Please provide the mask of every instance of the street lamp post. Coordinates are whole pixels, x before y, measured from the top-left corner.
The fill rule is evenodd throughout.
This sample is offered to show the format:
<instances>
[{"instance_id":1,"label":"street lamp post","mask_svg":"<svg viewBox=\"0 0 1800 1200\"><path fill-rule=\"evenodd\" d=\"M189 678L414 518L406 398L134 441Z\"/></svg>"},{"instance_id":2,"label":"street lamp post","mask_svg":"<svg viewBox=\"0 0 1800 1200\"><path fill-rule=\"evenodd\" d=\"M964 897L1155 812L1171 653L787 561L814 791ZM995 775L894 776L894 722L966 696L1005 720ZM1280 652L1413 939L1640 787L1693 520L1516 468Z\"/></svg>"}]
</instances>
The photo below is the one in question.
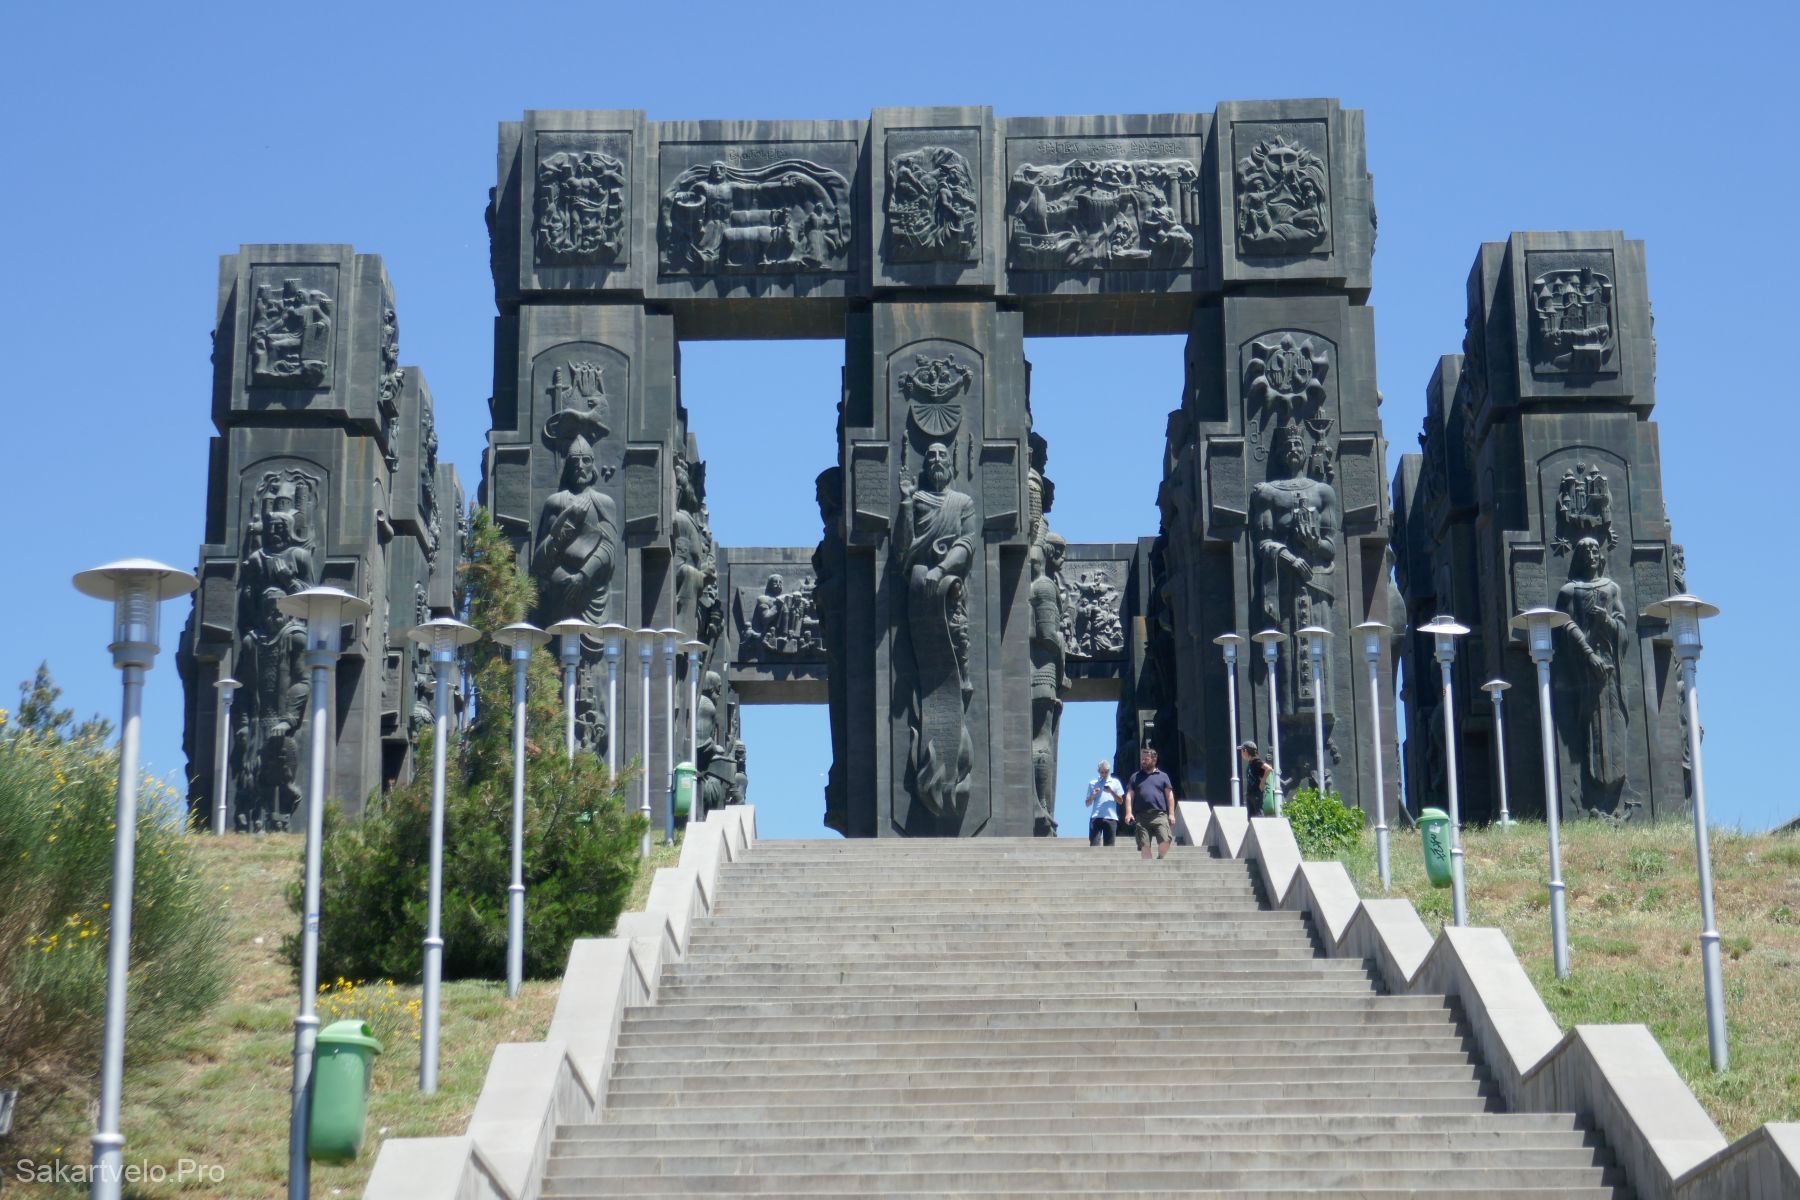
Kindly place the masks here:
<instances>
[{"instance_id":1,"label":"street lamp post","mask_svg":"<svg viewBox=\"0 0 1800 1200\"><path fill-rule=\"evenodd\" d=\"M235 692L241 685L239 681L226 676L215 683L218 694L216 759L213 784L214 812L213 826L215 835L222 835L227 831L229 816L230 744L230 721Z\"/></svg>"},{"instance_id":2,"label":"street lamp post","mask_svg":"<svg viewBox=\"0 0 1800 1200\"><path fill-rule=\"evenodd\" d=\"M646 627L634 631L633 637L638 643L640 666L640 811L645 823L641 844L641 857L648 859L651 853L650 823L652 815L650 792L651 742L651 721L650 717L652 660L659 635L657 630Z\"/></svg>"},{"instance_id":3,"label":"street lamp post","mask_svg":"<svg viewBox=\"0 0 1800 1200\"><path fill-rule=\"evenodd\" d=\"M1567 979L1570 973L1570 960L1565 889L1562 873L1560 846L1560 824L1561 808L1554 721L1552 707L1551 665L1554 652L1554 631L1572 622L1569 614L1550 607L1536 607L1511 618L1510 628L1526 633L1530 656L1536 666L1545 811L1548 834L1550 880L1549 885L1554 967L1557 977Z\"/></svg>"},{"instance_id":4,"label":"street lamp post","mask_svg":"<svg viewBox=\"0 0 1800 1200\"><path fill-rule=\"evenodd\" d=\"M1723 1072L1729 1066L1719 934L1716 923L1702 763L1702 736L1698 710L1697 669L1702 647L1700 620L1718 615L1719 608L1684 592L1650 605L1645 616L1668 621L1675 654L1681 661L1690 763L1702 921L1701 943L1710 1056L1714 1071Z\"/></svg>"},{"instance_id":5,"label":"street lamp post","mask_svg":"<svg viewBox=\"0 0 1800 1200\"><path fill-rule=\"evenodd\" d=\"M432 796L429 853L427 929L423 943L423 969L420 1083L421 1092L432 1095L437 1089L438 1045L443 944L441 933L442 879L446 781L446 760L450 699L459 648L480 638L479 631L453 618L438 617L409 631L407 637L430 648L435 677Z\"/></svg>"},{"instance_id":6,"label":"street lamp post","mask_svg":"<svg viewBox=\"0 0 1800 1200\"><path fill-rule=\"evenodd\" d=\"M1381 720L1379 666L1383 642L1391 635L1391 628L1383 622L1371 619L1356 626L1354 631L1363 634L1363 648L1369 674L1369 702L1371 723L1370 744L1372 759L1376 805L1376 834L1379 877L1384 891L1391 889L1391 874L1389 850L1389 834L1385 813L1385 790Z\"/></svg>"},{"instance_id":7,"label":"street lamp post","mask_svg":"<svg viewBox=\"0 0 1800 1200\"><path fill-rule=\"evenodd\" d=\"M1281 816L1284 802L1284 788L1280 758L1279 709L1277 690L1277 663L1280 644L1286 640L1286 634L1269 627L1253 635L1251 640L1261 645L1266 665L1269 704L1271 768L1273 775L1275 806L1275 816Z\"/></svg>"},{"instance_id":8,"label":"street lamp post","mask_svg":"<svg viewBox=\"0 0 1800 1200\"><path fill-rule=\"evenodd\" d=\"M683 642L679 648L686 653L688 664L688 750L687 763L697 772L697 743L699 680L701 657L708 648L706 643L697 639L690 639ZM690 806L689 826L705 816L696 774Z\"/></svg>"},{"instance_id":9,"label":"street lamp post","mask_svg":"<svg viewBox=\"0 0 1800 1200\"><path fill-rule=\"evenodd\" d=\"M1320 626L1310 625L1297 630L1298 635L1305 638L1309 664L1309 674L1313 699L1313 712L1315 732L1315 759L1318 791L1321 799L1328 790L1326 747L1324 727L1323 662L1326 641L1333 636L1330 630Z\"/></svg>"},{"instance_id":10,"label":"street lamp post","mask_svg":"<svg viewBox=\"0 0 1800 1200\"><path fill-rule=\"evenodd\" d=\"M550 640L550 635L532 624L522 621L508 625L493 635L494 640L507 648L514 670L513 693L513 768L511 880L508 890L507 996L516 999L522 982L525 892L523 866L526 736L527 728L527 674L532 655Z\"/></svg>"},{"instance_id":11,"label":"street lamp post","mask_svg":"<svg viewBox=\"0 0 1800 1200\"><path fill-rule=\"evenodd\" d=\"M674 788L676 758L675 753L675 676L678 642L684 638L684 630L670 626L657 631L664 668L664 709L665 723L664 740L666 775L666 816L665 845L673 845L675 833Z\"/></svg>"},{"instance_id":12,"label":"street lamp post","mask_svg":"<svg viewBox=\"0 0 1800 1200\"><path fill-rule=\"evenodd\" d=\"M1434 638L1437 659L1441 668L1445 750L1445 764L1451 832L1451 856L1453 895L1453 921L1458 927L1467 925L1467 913L1464 856L1461 832L1456 751L1456 721L1453 700L1452 669L1456 653L1455 640L1471 631L1443 614L1419 629Z\"/></svg>"},{"instance_id":13,"label":"street lamp post","mask_svg":"<svg viewBox=\"0 0 1800 1200\"><path fill-rule=\"evenodd\" d=\"M1214 644L1221 647L1226 667L1230 732L1230 787L1233 807L1240 807L1244 804L1240 777L1239 722L1236 688L1236 677L1239 648L1246 639L1234 632L1228 632L1213 638Z\"/></svg>"},{"instance_id":14,"label":"street lamp post","mask_svg":"<svg viewBox=\"0 0 1800 1200\"><path fill-rule=\"evenodd\" d=\"M606 749L609 780L616 778L618 767L618 746L624 731L620 723L617 705L619 664L623 641L631 635L630 627L616 622L608 622L598 628L603 639L607 673L606 716Z\"/></svg>"},{"instance_id":15,"label":"street lamp post","mask_svg":"<svg viewBox=\"0 0 1800 1200\"><path fill-rule=\"evenodd\" d=\"M116 1200L121 1194L124 1170L121 1102L138 798L138 768L144 679L159 650L159 605L163 600L191 593L198 586L194 575L149 559L125 559L77 574L72 581L78 592L113 603L113 639L109 647L123 680L119 775L116 789L113 882L108 935L108 961L98 1115L92 1146L94 1173L89 1194L96 1200Z\"/></svg>"},{"instance_id":16,"label":"street lamp post","mask_svg":"<svg viewBox=\"0 0 1800 1200\"><path fill-rule=\"evenodd\" d=\"M310 670L309 773L307 801L299 1012L296 1017L289 1146L291 1200L302 1200L309 1195L309 1142L311 1088L317 1032L316 1000L323 820L329 770L331 672L341 651L341 626L369 614L371 605L335 587L311 587L277 601L280 612L306 622L306 663Z\"/></svg>"},{"instance_id":17,"label":"street lamp post","mask_svg":"<svg viewBox=\"0 0 1800 1200\"><path fill-rule=\"evenodd\" d=\"M567 758L573 761L576 745L577 704L576 693L579 668L581 664L583 636L598 636L604 627L580 618L568 618L552 624L543 632L559 637L560 660L563 673L563 694L565 713L565 746Z\"/></svg>"},{"instance_id":18,"label":"street lamp post","mask_svg":"<svg viewBox=\"0 0 1800 1200\"><path fill-rule=\"evenodd\" d=\"M1495 728L1495 750L1497 766L1500 814L1499 822L1503 828L1509 827L1514 823L1510 815L1504 730L1503 694L1512 685L1502 678L1494 678L1482 685L1482 690L1488 693L1492 702Z\"/></svg>"}]
</instances>

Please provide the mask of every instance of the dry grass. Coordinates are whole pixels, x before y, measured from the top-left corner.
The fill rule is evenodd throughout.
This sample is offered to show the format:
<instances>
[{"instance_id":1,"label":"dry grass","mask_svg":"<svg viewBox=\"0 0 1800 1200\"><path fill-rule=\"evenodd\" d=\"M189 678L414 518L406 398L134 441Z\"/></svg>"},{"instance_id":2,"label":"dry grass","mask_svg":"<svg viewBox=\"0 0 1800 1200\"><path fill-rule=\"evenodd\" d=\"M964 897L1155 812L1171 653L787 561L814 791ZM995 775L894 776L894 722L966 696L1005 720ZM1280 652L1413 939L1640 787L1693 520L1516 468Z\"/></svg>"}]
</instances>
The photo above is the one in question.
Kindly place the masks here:
<instances>
[{"instance_id":1,"label":"dry grass","mask_svg":"<svg viewBox=\"0 0 1800 1200\"><path fill-rule=\"evenodd\" d=\"M1692 826L1681 823L1624 829L1585 820L1564 827L1564 877L1568 888L1572 971L1568 981L1556 981L1551 958L1546 830L1542 823L1468 830L1465 838L1470 922L1503 929L1560 1025L1644 1022L1725 1135L1732 1140L1764 1122L1800 1120L1800 877L1800 837L1715 831L1711 840L1718 922L1722 937L1731 1069L1721 1076L1710 1069L1697 934L1701 928ZM1428 886L1417 834L1396 828L1392 848L1395 893L1412 899L1433 933L1451 919L1450 892ZM1380 895L1371 832L1345 860L1363 895Z\"/></svg>"},{"instance_id":2,"label":"dry grass","mask_svg":"<svg viewBox=\"0 0 1800 1200\"><path fill-rule=\"evenodd\" d=\"M228 954L235 983L226 1001L169 1047L168 1057L127 1070L123 1116L127 1161L161 1165L171 1177L163 1183L128 1186L126 1195L145 1198L218 1196L241 1200L285 1195L295 990L292 971L280 960L280 941L297 921L284 904L285 889L295 875L301 840L296 835L200 839L201 860L230 913ZM314 1165L313 1194L326 1197L359 1195L383 1138L459 1134L467 1125L495 1044L543 1039L558 993L559 981L526 982L517 1001L507 1001L502 983L463 981L444 986L439 1091L429 1098L418 1093L417 986L365 988L388 1047L377 1061L367 1140L360 1160L347 1165ZM18 1182L18 1159L87 1164L92 1123L91 1098L71 1098L48 1115L28 1142L8 1143L1 1167L20 1195L56 1194L51 1188ZM177 1184L174 1176L181 1159L223 1167L224 1181ZM321 1006L323 1021L336 1016Z\"/></svg>"}]
</instances>

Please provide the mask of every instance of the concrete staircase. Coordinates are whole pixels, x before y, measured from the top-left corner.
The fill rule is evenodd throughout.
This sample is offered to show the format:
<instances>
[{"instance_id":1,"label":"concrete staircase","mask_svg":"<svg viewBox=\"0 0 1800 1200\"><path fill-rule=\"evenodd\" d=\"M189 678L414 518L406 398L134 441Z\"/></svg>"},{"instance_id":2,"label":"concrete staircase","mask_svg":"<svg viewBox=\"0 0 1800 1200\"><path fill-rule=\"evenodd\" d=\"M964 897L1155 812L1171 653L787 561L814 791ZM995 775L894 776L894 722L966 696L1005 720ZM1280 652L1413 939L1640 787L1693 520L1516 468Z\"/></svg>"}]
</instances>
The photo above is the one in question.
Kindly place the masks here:
<instances>
[{"instance_id":1,"label":"concrete staircase","mask_svg":"<svg viewBox=\"0 0 1800 1200\"><path fill-rule=\"evenodd\" d=\"M696 922L685 961L666 968L656 1004L627 1010L600 1122L558 1129L540 1194L546 1197L917 1196L1103 1196L1612 1197L1626 1194L1606 1147L1570 1115L1506 1114L1452 1004L1439 996L1384 996L1362 962L1319 957L1303 916L1260 909L1251 867L1181 847L1160 863L1067 840L760 842L746 860L721 867L714 915Z\"/></svg>"}]
</instances>

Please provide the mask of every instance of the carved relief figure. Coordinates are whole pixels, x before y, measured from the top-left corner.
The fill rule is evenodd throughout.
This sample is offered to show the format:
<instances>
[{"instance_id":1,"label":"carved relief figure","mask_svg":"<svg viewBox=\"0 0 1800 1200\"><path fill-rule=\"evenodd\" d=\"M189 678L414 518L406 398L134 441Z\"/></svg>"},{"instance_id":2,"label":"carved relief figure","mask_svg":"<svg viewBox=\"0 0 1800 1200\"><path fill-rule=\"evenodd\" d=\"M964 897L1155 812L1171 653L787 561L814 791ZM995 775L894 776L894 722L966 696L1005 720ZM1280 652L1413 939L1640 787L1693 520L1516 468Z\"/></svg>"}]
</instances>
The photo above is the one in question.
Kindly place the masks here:
<instances>
[{"instance_id":1,"label":"carved relief figure","mask_svg":"<svg viewBox=\"0 0 1800 1200\"><path fill-rule=\"evenodd\" d=\"M382 321L381 368L378 388L380 400L385 407L391 409L397 405L399 395L404 383L404 371L399 364L397 313L391 301L384 304Z\"/></svg>"},{"instance_id":2,"label":"carved relief figure","mask_svg":"<svg viewBox=\"0 0 1800 1200\"><path fill-rule=\"evenodd\" d=\"M1533 314L1531 353L1533 364L1537 369L1586 374L1604 369L1614 353L1613 284L1609 277L1586 266L1547 272L1533 280L1530 291Z\"/></svg>"},{"instance_id":3,"label":"carved relief figure","mask_svg":"<svg viewBox=\"0 0 1800 1200\"><path fill-rule=\"evenodd\" d=\"M1067 686L1065 645L1062 632L1062 599L1060 575L1066 551L1065 539L1046 529L1031 551L1032 581L1030 587L1031 624L1029 642L1032 666L1031 693L1033 782L1037 808L1033 832L1038 836L1054 836L1057 827L1054 817L1057 758L1057 735L1063 705L1060 696Z\"/></svg>"},{"instance_id":4,"label":"carved relief figure","mask_svg":"<svg viewBox=\"0 0 1800 1200\"><path fill-rule=\"evenodd\" d=\"M950 448L939 441L928 446L918 484L904 476L894 538L905 594L904 611L910 635L914 666L907 779L912 795L939 817L959 817L969 799L973 752L965 715L973 687L969 677L969 623L966 584L979 536L974 499L950 486L955 473Z\"/></svg>"},{"instance_id":5,"label":"carved relief figure","mask_svg":"<svg viewBox=\"0 0 1800 1200\"><path fill-rule=\"evenodd\" d=\"M246 686L234 710L237 824L243 829L286 829L298 802L299 734L307 709L307 678L304 664L305 636L303 624L279 611L277 602L316 583L319 542L317 511L320 479L298 467L265 472L253 496L238 574L238 645L234 668Z\"/></svg>"},{"instance_id":6,"label":"carved relief figure","mask_svg":"<svg viewBox=\"0 0 1800 1200\"><path fill-rule=\"evenodd\" d=\"M1336 602L1335 569L1341 519L1338 499L1332 486L1302 473L1308 458L1307 438L1301 426L1289 424L1277 433L1268 480L1253 487L1251 515L1257 565L1257 586L1262 620L1292 637L1299 628L1314 624L1332 628L1332 610ZM1310 674L1295 669L1299 655L1283 655L1295 682L1281 691L1281 699L1290 711L1297 711L1296 700L1311 700Z\"/></svg>"},{"instance_id":7,"label":"carved relief figure","mask_svg":"<svg viewBox=\"0 0 1800 1200\"><path fill-rule=\"evenodd\" d=\"M250 336L252 384L266 386L322 387L326 384L330 367L331 339L334 320L332 298L322 291L303 287L300 278L285 279L279 292L269 285L258 286L253 303Z\"/></svg>"},{"instance_id":8,"label":"carved relief figure","mask_svg":"<svg viewBox=\"0 0 1800 1200\"><path fill-rule=\"evenodd\" d=\"M1076 580L1060 575L1062 631L1067 652L1071 657L1090 658L1115 656L1124 650L1124 639L1121 616L1123 595L1104 571L1083 571Z\"/></svg>"},{"instance_id":9,"label":"carved relief figure","mask_svg":"<svg viewBox=\"0 0 1800 1200\"><path fill-rule=\"evenodd\" d=\"M585 436L577 434L568 445L564 458L560 489L547 499L540 514L531 567L539 586L539 610L535 619L542 627L573 616L604 624L608 619L611 578L621 554L619 518L614 500L600 489L593 448Z\"/></svg>"},{"instance_id":10,"label":"carved relief figure","mask_svg":"<svg viewBox=\"0 0 1800 1200\"><path fill-rule=\"evenodd\" d=\"M551 414L546 423L546 434L552 438L569 438L579 434L593 441L605 437L610 430L610 402L604 387L604 367L591 361L581 360L553 368L551 382L546 391L551 402Z\"/></svg>"},{"instance_id":11,"label":"carved relief figure","mask_svg":"<svg viewBox=\"0 0 1800 1200\"><path fill-rule=\"evenodd\" d=\"M1573 468L1566 469L1559 483L1559 495L1556 503L1557 535L1552 545L1555 553L1565 555L1580 538L1591 537L1608 548L1618 545L1618 535L1612 524L1612 493L1610 483L1597 465L1578 461Z\"/></svg>"},{"instance_id":12,"label":"carved relief figure","mask_svg":"<svg viewBox=\"0 0 1800 1200\"><path fill-rule=\"evenodd\" d=\"M616 260L623 246L626 170L621 160L597 150L557 152L539 160L534 198L533 233L536 263L555 266L606 264Z\"/></svg>"},{"instance_id":13,"label":"carved relief figure","mask_svg":"<svg viewBox=\"0 0 1800 1200\"><path fill-rule=\"evenodd\" d=\"M838 172L805 160L784 159L756 169L737 168L721 161L690 167L677 176L662 198L659 228L663 271L700 274L777 272L786 273L841 271L847 269L851 229L848 180Z\"/></svg>"},{"instance_id":14,"label":"carved relief figure","mask_svg":"<svg viewBox=\"0 0 1800 1200\"><path fill-rule=\"evenodd\" d=\"M1014 173L1010 183L1006 214L1009 221L1009 266L1014 270L1177 269L1192 262L1194 239L1189 227L1200 225L1198 170L1186 159L1144 160L1106 159L1068 162L1058 165L1023 164Z\"/></svg>"},{"instance_id":15,"label":"carved relief figure","mask_svg":"<svg viewBox=\"0 0 1800 1200\"><path fill-rule=\"evenodd\" d=\"M890 241L889 258L895 262L968 261L975 257L979 234L977 193L973 173L966 158L954 149L930 145L898 156L889 163L885 212Z\"/></svg>"},{"instance_id":16,"label":"carved relief figure","mask_svg":"<svg viewBox=\"0 0 1800 1200\"><path fill-rule=\"evenodd\" d=\"M1329 230L1328 195L1329 189L1327 168L1318 154L1280 134L1256 141L1250 154L1240 159L1236 168L1237 245L1240 255L1292 255L1309 253L1323 246Z\"/></svg>"},{"instance_id":17,"label":"carved relief figure","mask_svg":"<svg viewBox=\"0 0 1800 1200\"><path fill-rule=\"evenodd\" d=\"M1565 740L1578 777L1570 798L1591 814L1624 816L1619 804L1626 775L1628 723L1620 665L1628 629L1619 586L1606 575L1605 553L1599 540L1585 536L1575 544L1570 578L1557 593L1556 608L1569 614L1573 621L1562 629L1565 647L1553 660L1561 688L1572 703L1559 704L1559 709L1570 714Z\"/></svg>"},{"instance_id":18,"label":"carved relief figure","mask_svg":"<svg viewBox=\"0 0 1800 1200\"><path fill-rule=\"evenodd\" d=\"M816 587L813 577L803 577L799 588L789 591L781 574L772 573L768 576L763 592L755 600L741 634L741 646L746 652L788 657L817 652L823 648L819 631L820 621L814 602Z\"/></svg>"},{"instance_id":19,"label":"carved relief figure","mask_svg":"<svg viewBox=\"0 0 1800 1200\"><path fill-rule=\"evenodd\" d=\"M685 456L677 454L675 458L676 508L671 529L672 551L675 575L675 615L678 623L690 622L700 640L711 641L706 629L709 622L705 617L718 615L705 612L710 587L711 607L718 606L716 557L703 500L704 463L689 463Z\"/></svg>"}]
</instances>

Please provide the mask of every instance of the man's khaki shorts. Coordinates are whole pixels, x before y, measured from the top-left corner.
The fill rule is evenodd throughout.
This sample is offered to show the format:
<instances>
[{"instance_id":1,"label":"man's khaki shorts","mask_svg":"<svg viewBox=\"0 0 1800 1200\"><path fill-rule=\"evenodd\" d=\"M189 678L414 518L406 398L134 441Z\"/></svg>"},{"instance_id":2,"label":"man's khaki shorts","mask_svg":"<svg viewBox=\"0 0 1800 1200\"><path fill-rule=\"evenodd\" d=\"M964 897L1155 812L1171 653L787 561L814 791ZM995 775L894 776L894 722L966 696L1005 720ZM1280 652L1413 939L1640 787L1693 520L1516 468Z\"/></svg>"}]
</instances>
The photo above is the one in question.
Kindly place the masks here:
<instances>
[{"instance_id":1,"label":"man's khaki shorts","mask_svg":"<svg viewBox=\"0 0 1800 1200\"><path fill-rule=\"evenodd\" d=\"M1173 841L1168 815L1160 810L1153 809L1146 813L1135 815L1135 832L1137 846L1140 850L1148 847L1152 839L1159 842L1167 843Z\"/></svg>"}]
</instances>

